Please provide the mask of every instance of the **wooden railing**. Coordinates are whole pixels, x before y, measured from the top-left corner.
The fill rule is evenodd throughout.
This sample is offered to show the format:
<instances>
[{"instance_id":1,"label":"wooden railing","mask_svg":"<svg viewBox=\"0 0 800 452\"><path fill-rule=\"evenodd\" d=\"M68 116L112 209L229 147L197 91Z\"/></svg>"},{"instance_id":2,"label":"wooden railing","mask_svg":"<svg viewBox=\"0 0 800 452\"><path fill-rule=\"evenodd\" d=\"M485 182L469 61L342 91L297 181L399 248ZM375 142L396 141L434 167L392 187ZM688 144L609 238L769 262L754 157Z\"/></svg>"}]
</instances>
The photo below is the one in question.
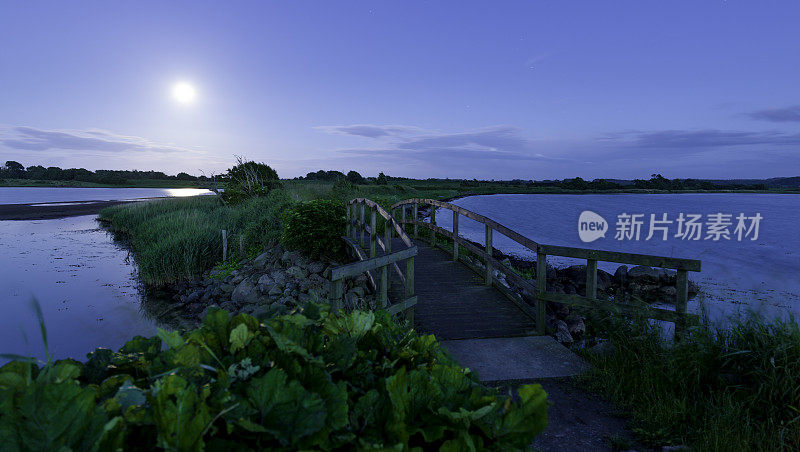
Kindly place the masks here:
<instances>
[{"instance_id":1,"label":"wooden railing","mask_svg":"<svg viewBox=\"0 0 800 452\"><path fill-rule=\"evenodd\" d=\"M331 272L331 288L329 292L329 298L334 309L338 309L343 295L344 279L350 277L366 274L377 293L378 309L384 309L391 314L403 312L408 323L413 326L414 305L417 301L414 286L414 260L417 253L417 247L393 217L378 204L368 199L356 198L347 203L347 217L346 235L342 238L359 261L334 268ZM403 299L393 302L388 297L389 279L389 266L394 270L403 287ZM405 248L392 252L392 240L395 235L402 240ZM383 239L378 236L377 216L383 217L384 235ZM405 272L401 271L398 262L405 261ZM370 224L364 220L367 208L369 212ZM365 234L369 245L368 254L361 248L366 248ZM379 272L377 284L372 272ZM383 255L377 256L378 247L383 251Z\"/></svg>"},{"instance_id":2,"label":"wooden railing","mask_svg":"<svg viewBox=\"0 0 800 452\"><path fill-rule=\"evenodd\" d=\"M419 238L419 225L430 230L430 237L427 241L452 253L454 260L462 260L476 271L485 272L485 284L496 287L518 305L520 309L534 320L539 334L545 334L546 301L594 309L617 311L628 314L640 314L652 319L675 322L677 332L684 329L688 322L695 321L698 316L686 313L688 294L688 271L701 271L701 261L695 260L547 245L538 243L489 218L450 203L429 199L413 198L396 203L391 208L392 212L400 210L400 223L412 225L414 238ZM597 261L666 268L676 270L676 311L652 307L640 306L597 299ZM548 292L546 283L547 255L586 259L586 296ZM493 234L495 230L537 254L536 288L513 269L493 257ZM482 249L458 234L459 216L463 216L484 224L485 245ZM506 277L519 287L535 295L536 304L535 311L515 293L507 289L494 275L495 268L502 271ZM452 211L452 232L436 225L436 207ZM465 248L484 261L485 266L482 271L459 255L459 245ZM430 222L423 222L419 217L419 206L430 206ZM453 240L452 248L447 248L437 242L437 233ZM410 219L406 219L409 206L411 211Z\"/></svg>"}]
</instances>

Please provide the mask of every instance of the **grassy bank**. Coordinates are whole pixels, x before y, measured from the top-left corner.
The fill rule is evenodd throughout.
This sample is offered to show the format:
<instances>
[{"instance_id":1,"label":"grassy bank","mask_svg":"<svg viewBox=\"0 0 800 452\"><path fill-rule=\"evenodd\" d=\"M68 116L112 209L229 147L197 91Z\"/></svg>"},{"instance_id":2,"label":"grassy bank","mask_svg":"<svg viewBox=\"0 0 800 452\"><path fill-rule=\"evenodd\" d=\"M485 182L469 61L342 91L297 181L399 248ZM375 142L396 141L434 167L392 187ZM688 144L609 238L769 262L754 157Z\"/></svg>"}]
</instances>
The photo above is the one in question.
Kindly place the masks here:
<instances>
[{"instance_id":1,"label":"grassy bank","mask_svg":"<svg viewBox=\"0 0 800 452\"><path fill-rule=\"evenodd\" d=\"M221 231L225 228L229 237L229 252L232 257L242 256L254 249L261 249L280 235L280 212L290 203L282 191L275 191L268 196L249 200L234 206L223 206L215 196L168 199L136 203L108 208L100 211L100 219L108 224L111 230L120 234L128 240L136 259L143 282L149 285L160 285L192 277L209 268L222 259L222 240Z\"/></svg>"},{"instance_id":2,"label":"grassy bank","mask_svg":"<svg viewBox=\"0 0 800 452\"><path fill-rule=\"evenodd\" d=\"M606 319L592 319L590 328L603 330L613 348L613 354L586 353L595 369L585 378L590 387L614 402L632 417L634 430L647 444L685 444L696 450L710 451L781 450L798 450L800 446L800 333L796 320L776 321L751 316L734 319L725 329L706 325L693 330L690 336L677 344L664 340L657 329L643 321L628 322Z\"/></svg>"}]
</instances>

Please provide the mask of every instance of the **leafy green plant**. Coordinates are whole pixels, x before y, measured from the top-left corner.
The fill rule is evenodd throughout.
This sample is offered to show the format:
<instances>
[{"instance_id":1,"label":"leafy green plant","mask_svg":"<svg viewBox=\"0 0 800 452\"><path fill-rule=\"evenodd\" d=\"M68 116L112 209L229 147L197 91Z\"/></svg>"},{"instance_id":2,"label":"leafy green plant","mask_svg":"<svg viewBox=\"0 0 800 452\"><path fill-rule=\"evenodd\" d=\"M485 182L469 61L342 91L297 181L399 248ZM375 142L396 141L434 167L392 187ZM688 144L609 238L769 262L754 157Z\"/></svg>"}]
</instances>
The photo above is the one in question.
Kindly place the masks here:
<instances>
[{"instance_id":1,"label":"leafy green plant","mask_svg":"<svg viewBox=\"0 0 800 452\"><path fill-rule=\"evenodd\" d=\"M286 210L283 216L283 225L281 237L282 243L289 248L300 250L311 257L318 257L322 255L337 257L343 253L344 248L341 237L344 233L346 224L344 203L332 200L319 199L297 204Z\"/></svg>"},{"instance_id":2,"label":"leafy green plant","mask_svg":"<svg viewBox=\"0 0 800 452\"><path fill-rule=\"evenodd\" d=\"M478 383L471 372L458 366L442 351L433 336L421 336L396 324L387 314L358 311L347 314L331 314L324 305L308 304L305 311L271 319L264 324L243 313L232 318L226 311L211 309L200 328L184 333L160 331L156 338L135 337L117 352L102 348L90 353L85 364L70 359L39 366L27 361L13 361L0 368L0 432L4 447L13 450L112 450L124 447L131 450L165 449L170 450L286 450L309 449L334 450L372 449L417 450L524 450L547 424L546 395L539 385L521 386L518 403Z\"/></svg>"}]
</instances>

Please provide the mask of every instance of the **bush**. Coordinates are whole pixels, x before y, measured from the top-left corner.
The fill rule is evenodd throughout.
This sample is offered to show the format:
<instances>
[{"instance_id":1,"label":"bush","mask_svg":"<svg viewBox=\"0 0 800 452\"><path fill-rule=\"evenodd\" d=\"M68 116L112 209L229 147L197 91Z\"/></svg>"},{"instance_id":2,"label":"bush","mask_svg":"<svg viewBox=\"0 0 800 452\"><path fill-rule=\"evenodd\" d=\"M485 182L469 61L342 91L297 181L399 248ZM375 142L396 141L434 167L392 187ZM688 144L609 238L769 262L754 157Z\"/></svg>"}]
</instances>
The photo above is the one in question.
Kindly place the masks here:
<instances>
[{"instance_id":1,"label":"bush","mask_svg":"<svg viewBox=\"0 0 800 452\"><path fill-rule=\"evenodd\" d=\"M345 206L343 202L332 200L318 199L297 204L286 210L283 216L283 225L281 240L286 247L304 252L309 257L316 258L323 256L338 258L344 251L344 245L341 238L345 233L346 222L345 211Z\"/></svg>"},{"instance_id":2,"label":"bush","mask_svg":"<svg viewBox=\"0 0 800 452\"><path fill-rule=\"evenodd\" d=\"M238 164L229 169L223 179L226 181L226 186L223 196L226 201L232 203L237 203L250 198L267 195L272 190L281 186L280 180L276 171L266 164L249 161L245 162L241 157L237 157Z\"/></svg>"},{"instance_id":3,"label":"bush","mask_svg":"<svg viewBox=\"0 0 800 452\"><path fill-rule=\"evenodd\" d=\"M263 323L243 313L231 319L226 311L211 309L199 329L183 334L161 330L156 338L135 337L117 352L101 348L89 354L87 363L64 359L40 368L31 362L13 361L0 368L0 430L4 446L12 450L113 450L123 448L135 450L295 450L299 449L344 450L368 449L397 450L524 450L547 424L546 395L539 384L520 387L518 403L479 384L469 370L458 367L439 347L433 336L420 336L397 325L387 314L357 311L344 315L332 315L321 306L308 304L304 313L274 318Z\"/></svg>"}]
</instances>

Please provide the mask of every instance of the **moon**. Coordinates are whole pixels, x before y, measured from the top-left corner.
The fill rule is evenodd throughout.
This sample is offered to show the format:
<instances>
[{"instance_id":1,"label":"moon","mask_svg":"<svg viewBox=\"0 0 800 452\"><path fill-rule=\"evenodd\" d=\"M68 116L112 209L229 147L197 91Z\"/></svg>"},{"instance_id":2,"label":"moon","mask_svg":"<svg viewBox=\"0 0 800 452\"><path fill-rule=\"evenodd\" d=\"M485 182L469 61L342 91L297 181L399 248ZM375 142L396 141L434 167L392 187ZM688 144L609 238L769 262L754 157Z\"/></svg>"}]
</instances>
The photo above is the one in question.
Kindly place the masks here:
<instances>
[{"instance_id":1,"label":"moon","mask_svg":"<svg viewBox=\"0 0 800 452\"><path fill-rule=\"evenodd\" d=\"M172 91L172 95L173 99L179 103L184 104L189 104L193 103L196 98L197 93L195 87L191 84L187 82L178 82L173 86Z\"/></svg>"}]
</instances>

